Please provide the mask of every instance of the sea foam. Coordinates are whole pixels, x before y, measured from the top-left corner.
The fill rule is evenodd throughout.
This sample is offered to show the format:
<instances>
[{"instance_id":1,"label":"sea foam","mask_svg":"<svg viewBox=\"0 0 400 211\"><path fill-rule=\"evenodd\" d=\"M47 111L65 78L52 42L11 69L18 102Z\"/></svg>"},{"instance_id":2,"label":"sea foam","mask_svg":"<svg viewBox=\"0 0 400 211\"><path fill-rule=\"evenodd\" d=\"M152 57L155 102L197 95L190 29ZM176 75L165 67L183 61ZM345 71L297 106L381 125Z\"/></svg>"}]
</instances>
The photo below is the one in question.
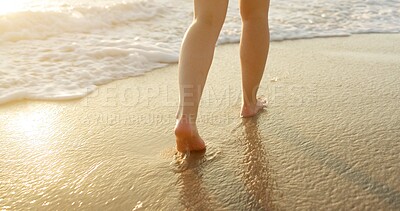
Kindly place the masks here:
<instances>
[{"instance_id":1,"label":"sea foam","mask_svg":"<svg viewBox=\"0 0 400 211\"><path fill-rule=\"evenodd\" d=\"M88 0L72 3L67 0L60 0L59 4L35 10L24 10L0 15L0 97L0 104L18 99L70 99L84 96L93 91L97 86L115 80L142 74L146 72L178 61L180 43L184 34L192 19L192 0L158 0L119 2L103 0L103 4L93 4ZM346 36L356 33L400 33L400 2L392 0L379 1L373 0L340 0L336 1L320 0L303 1L297 0L291 0L282 2L271 2L270 17L271 40L279 40L334 36ZM219 37L218 44L240 41L241 23L237 0L231 0L225 24Z\"/></svg>"}]
</instances>

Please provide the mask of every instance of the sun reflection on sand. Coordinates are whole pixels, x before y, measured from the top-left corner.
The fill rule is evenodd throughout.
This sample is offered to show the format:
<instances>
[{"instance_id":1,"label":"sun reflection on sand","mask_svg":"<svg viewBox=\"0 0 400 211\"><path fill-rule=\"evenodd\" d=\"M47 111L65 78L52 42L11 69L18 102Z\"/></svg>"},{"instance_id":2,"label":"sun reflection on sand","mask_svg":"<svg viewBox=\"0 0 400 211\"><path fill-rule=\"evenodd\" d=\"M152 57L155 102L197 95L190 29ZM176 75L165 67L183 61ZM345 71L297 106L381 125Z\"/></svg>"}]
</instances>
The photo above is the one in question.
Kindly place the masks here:
<instances>
[{"instance_id":1,"label":"sun reflection on sand","mask_svg":"<svg viewBox=\"0 0 400 211\"><path fill-rule=\"evenodd\" d=\"M27 113L23 113L9 119L11 120L8 129L12 131L18 132L20 135L19 139L23 141L25 145L36 146L45 144L49 140L49 136L50 136L53 130L54 117L54 113L47 111L38 111L34 111Z\"/></svg>"},{"instance_id":2,"label":"sun reflection on sand","mask_svg":"<svg viewBox=\"0 0 400 211\"><path fill-rule=\"evenodd\" d=\"M41 105L37 106L33 103L30 105L25 105L17 108L15 112L10 112L4 115L0 127L0 132L3 138L0 142L5 150L2 151L1 164L5 166L0 174L0 179L6 182L0 191L7 190L7 193L4 199L4 204L12 210L16 208L14 201L17 198L25 202L27 206L34 207L44 207L57 206L53 199L58 195L56 193L63 184L61 183L66 166L66 162L61 153L63 149L59 144L59 140L56 138L59 114L57 110L52 109L48 106Z\"/></svg>"}]
</instances>

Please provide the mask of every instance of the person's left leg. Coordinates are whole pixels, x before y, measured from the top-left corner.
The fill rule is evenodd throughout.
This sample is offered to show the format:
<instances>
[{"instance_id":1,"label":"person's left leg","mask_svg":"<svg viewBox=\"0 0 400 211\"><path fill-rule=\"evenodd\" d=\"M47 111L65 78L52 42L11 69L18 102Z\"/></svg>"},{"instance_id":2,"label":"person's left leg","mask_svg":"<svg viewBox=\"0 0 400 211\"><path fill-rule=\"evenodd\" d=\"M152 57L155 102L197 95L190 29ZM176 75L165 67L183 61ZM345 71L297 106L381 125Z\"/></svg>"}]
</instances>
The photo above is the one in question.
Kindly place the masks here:
<instances>
[{"instance_id":1,"label":"person's left leg","mask_svg":"<svg viewBox=\"0 0 400 211\"><path fill-rule=\"evenodd\" d=\"M177 114L177 122L175 128L177 150L181 152L205 150L205 144L197 132L196 122L199 104L209 69L211 65L213 57L216 42L225 19L228 4L228 0L194 0L194 18L193 22L186 33L181 48L179 62L179 84L180 88L179 103L179 108Z\"/></svg>"}]
</instances>

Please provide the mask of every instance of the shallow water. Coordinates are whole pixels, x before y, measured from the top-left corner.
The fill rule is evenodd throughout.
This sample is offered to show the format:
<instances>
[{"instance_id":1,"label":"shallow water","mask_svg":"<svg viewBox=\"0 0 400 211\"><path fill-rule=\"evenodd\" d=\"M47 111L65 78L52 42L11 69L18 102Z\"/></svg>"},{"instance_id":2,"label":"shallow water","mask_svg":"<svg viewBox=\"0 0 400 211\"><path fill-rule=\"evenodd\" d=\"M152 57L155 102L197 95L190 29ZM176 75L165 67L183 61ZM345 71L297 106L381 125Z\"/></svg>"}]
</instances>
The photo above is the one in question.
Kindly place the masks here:
<instances>
[{"instance_id":1,"label":"shallow water","mask_svg":"<svg viewBox=\"0 0 400 211\"><path fill-rule=\"evenodd\" d=\"M192 0L147 0L122 2L118 0L86 1L66 0L49 1L29 0L17 0L13 3L7 2L0 3L0 69L0 103L21 99L69 99L82 97L95 90L96 86L119 79L139 75L153 69L177 62L182 37L192 18ZM400 4L398 0L377 1L373 0L345 0L335 1L319 0L307 1L292 0L283 2L272 1L270 12L271 40L279 40L334 36L344 36L360 33L400 32L399 13ZM237 0L231 0L225 24L219 39L219 43L238 42L241 31L240 19Z\"/></svg>"},{"instance_id":2,"label":"shallow water","mask_svg":"<svg viewBox=\"0 0 400 211\"><path fill-rule=\"evenodd\" d=\"M53 103L49 102L21 102L0 107L0 170L0 207L5 210L45 209L126 210L318 210L398 210L400 206L400 159L398 155L400 151L400 115L399 111L400 101L396 49L390 47L397 39L391 36L371 41L382 44L365 47L368 36L325 41L309 40L273 44L268 69L260 93L267 95L270 103L268 109L256 118L245 120L238 118L240 103L240 81L239 58L225 57L224 52L238 51L237 46L222 46L217 49L215 64L224 68L212 68L200 110L199 129L207 143L206 155L191 154L181 167L174 157L174 137L172 132L177 99L175 65L144 76L105 85L86 98L79 101ZM302 51L302 60L296 59ZM229 64L222 58L230 58Z\"/></svg>"}]
</instances>

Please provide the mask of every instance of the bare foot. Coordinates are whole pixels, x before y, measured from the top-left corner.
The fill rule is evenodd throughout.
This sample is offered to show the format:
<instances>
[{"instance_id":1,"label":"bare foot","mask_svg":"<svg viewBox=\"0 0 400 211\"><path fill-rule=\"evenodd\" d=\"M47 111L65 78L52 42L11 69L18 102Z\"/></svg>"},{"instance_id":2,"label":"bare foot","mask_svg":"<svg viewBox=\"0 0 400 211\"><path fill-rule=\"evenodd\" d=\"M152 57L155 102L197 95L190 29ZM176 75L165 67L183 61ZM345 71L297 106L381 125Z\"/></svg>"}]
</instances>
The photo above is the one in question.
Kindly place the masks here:
<instances>
[{"instance_id":1,"label":"bare foot","mask_svg":"<svg viewBox=\"0 0 400 211\"><path fill-rule=\"evenodd\" d=\"M267 100L263 99L258 99L256 104L254 105L242 105L241 116L243 118L251 117L256 115L256 114L264 109L267 105Z\"/></svg>"},{"instance_id":2,"label":"bare foot","mask_svg":"<svg viewBox=\"0 0 400 211\"><path fill-rule=\"evenodd\" d=\"M192 151L204 151L206 148L205 144L201 137L199 136L196 125L195 124L191 124L188 120L183 119L179 119L175 127L176 143L176 149L180 152L184 153Z\"/></svg>"}]
</instances>

